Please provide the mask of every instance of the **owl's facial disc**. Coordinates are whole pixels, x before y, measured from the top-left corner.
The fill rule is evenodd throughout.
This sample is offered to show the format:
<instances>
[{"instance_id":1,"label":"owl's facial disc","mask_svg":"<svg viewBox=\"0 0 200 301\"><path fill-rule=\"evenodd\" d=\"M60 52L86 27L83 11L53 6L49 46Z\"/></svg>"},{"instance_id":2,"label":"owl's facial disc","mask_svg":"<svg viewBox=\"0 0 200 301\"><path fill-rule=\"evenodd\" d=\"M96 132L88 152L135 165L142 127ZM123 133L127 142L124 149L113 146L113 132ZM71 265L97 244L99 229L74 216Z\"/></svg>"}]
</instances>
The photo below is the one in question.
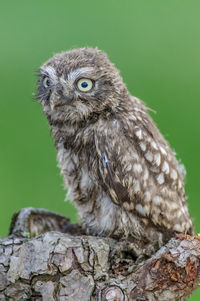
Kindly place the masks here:
<instances>
[{"instance_id":1,"label":"owl's facial disc","mask_svg":"<svg viewBox=\"0 0 200 301\"><path fill-rule=\"evenodd\" d=\"M74 69L69 72L64 72L60 75L57 74L55 68L51 66L43 66L41 69L41 84L39 92L39 97L45 101L45 104L50 106L51 110L65 110L64 106L74 103L74 101L84 101L85 99L89 99L94 98L95 92L97 86L96 84L97 78L94 79L94 67L83 67L76 69Z\"/></svg>"},{"instance_id":2,"label":"owl's facial disc","mask_svg":"<svg viewBox=\"0 0 200 301\"><path fill-rule=\"evenodd\" d=\"M57 108L61 109L60 108L71 103L75 100L78 100L79 98L83 99L85 97L84 94L91 93L89 92L93 89L95 82L95 81L87 77L80 77L80 74L81 76L83 72L82 68L81 70L75 71L69 74L67 79L61 78L60 79L60 84L56 84L54 92L53 90L50 97L50 106L52 110ZM85 72L85 67L84 70Z\"/></svg>"}]
</instances>

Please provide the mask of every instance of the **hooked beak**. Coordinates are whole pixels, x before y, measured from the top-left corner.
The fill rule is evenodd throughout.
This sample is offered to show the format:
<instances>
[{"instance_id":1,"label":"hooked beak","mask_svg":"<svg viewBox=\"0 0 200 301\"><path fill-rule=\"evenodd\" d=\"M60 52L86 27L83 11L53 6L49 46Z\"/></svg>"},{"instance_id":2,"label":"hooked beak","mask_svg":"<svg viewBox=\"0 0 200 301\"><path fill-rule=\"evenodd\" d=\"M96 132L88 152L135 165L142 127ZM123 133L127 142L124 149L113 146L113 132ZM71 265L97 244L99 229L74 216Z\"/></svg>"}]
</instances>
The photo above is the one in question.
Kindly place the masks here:
<instances>
[{"instance_id":1,"label":"hooked beak","mask_svg":"<svg viewBox=\"0 0 200 301\"><path fill-rule=\"evenodd\" d=\"M65 105L68 104L73 101L73 98L72 98L65 96L63 97L62 98L62 99L57 98L57 97L52 99L51 97L50 101L50 105L52 111L55 107L60 107Z\"/></svg>"},{"instance_id":2,"label":"hooked beak","mask_svg":"<svg viewBox=\"0 0 200 301\"><path fill-rule=\"evenodd\" d=\"M59 99L55 98L56 99L50 99L50 105L52 111L56 106L57 105L60 103Z\"/></svg>"}]
</instances>

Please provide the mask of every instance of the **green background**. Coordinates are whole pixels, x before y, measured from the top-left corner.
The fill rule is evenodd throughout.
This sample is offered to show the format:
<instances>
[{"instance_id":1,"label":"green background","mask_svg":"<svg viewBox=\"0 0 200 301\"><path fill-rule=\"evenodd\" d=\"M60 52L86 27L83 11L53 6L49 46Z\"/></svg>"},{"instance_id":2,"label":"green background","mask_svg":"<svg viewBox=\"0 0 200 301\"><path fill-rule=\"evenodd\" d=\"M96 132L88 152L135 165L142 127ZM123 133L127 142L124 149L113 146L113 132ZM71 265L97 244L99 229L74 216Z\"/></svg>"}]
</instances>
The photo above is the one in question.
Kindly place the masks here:
<instances>
[{"instance_id":1,"label":"green background","mask_svg":"<svg viewBox=\"0 0 200 301\"><path fill-rule=\"evenodd\" d=\"M188 197L189 208L194 220L196 231L200 231L199 208L200 210L199 193L200 183L199 179L200 155L199 122L200 100L200 0L105 0L98 1L90 0L23 0L11 0L0 2L0 186L0 199L1 203L0 222L0 236L7 235L10 219L13 213L23 207L29 206L47 208L71 217L74 222L76 218L76 211L70 203L64 203L65 193L59 171L56 165L56 153L46 120L39 103L35 102L32 94L36 91L36 70L41 64L55 53L75 47L87 46L98 47L106 51L111 59L121 71L122 76L132 94L144 100L149 106L158 112L152 115L160 129L186 167L187 171L187 179L186 190ZM200 292L194 295L190 300L199 300Z\"/></svg>"}]
</instances>

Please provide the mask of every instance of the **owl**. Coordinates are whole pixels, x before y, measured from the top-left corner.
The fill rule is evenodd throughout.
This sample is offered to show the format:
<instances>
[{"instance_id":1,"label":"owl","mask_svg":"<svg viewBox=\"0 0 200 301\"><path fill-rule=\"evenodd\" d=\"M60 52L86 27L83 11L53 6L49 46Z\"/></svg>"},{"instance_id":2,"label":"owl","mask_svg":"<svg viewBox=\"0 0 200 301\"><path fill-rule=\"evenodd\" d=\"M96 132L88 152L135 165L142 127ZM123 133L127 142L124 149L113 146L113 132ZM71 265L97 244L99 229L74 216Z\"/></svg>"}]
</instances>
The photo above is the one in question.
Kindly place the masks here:
<instances>
[{"instance_id":1,"label":"owl","mask_svg":"<svg viewBox=\"0 0 200 301\"><path fill-rule=\"evenodd\" d=\"M103 51L91 48L81 48L60 53L55 55L41 66L38 83L38 99L48 120L58 153L57 158L67 191L67 199L72 200L78 210L82 227L89 235L105 236L132 241L137 245L136 255L149 254L154 252L170 239L176 233L193 233L193 227L186 203L184 187L184 175L181 167L169 145L159 131L149 114L147 108L141 100L130 95L118 71Z\"/></svg>"}]
</instances>

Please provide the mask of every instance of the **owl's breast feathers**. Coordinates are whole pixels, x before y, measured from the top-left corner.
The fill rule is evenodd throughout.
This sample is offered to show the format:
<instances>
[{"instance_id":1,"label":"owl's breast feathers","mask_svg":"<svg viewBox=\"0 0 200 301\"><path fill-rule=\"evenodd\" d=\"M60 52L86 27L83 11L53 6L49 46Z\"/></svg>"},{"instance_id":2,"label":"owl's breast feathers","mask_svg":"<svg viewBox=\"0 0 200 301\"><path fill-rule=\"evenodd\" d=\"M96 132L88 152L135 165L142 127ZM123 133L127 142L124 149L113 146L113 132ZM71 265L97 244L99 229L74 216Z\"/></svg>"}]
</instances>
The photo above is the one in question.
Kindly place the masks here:
<instances>
[{"instance_id":1,"label":"owl's breast feathers","mask_svg":"<svg viewBox=\"0 0 200 301\"><path fill-rule=\"evenodd\" d=\"M125 211L135 214L143 218L148 220L155 225L178 232L188 233L192 233L192 222L189 215L185 199L184 184L184 180L180 170L179 164L170 148L168 144L158 130L151 117L147 114L145 106L136 98L133 98L127 105L123 107L112 117L99 119L95 127L95 143L99 161L100 176L113 202L123 207Z\"/></svg>"}]
</instances>

